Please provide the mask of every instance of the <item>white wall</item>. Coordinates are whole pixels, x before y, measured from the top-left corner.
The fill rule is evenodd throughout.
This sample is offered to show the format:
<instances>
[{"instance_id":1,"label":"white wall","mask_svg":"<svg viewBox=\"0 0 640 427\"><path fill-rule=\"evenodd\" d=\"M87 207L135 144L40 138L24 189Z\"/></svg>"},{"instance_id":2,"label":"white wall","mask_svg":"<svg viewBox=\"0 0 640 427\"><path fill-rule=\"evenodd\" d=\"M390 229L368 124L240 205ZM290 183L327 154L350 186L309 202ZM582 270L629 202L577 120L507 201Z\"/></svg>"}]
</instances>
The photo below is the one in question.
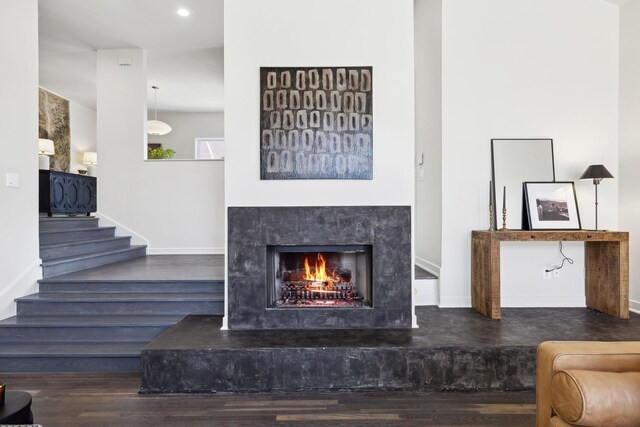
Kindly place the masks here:
<instances>
[{"instance_id":1,"label":"white wall","mask_svg":"<svg viewBox=\"0 0 640 427\"><path fill-rule=\"evenodd\" d=\"M148 135L148 143L160 143L164 149L172 149L177 152L173 159L195 159L195 138L206 137L211 137L220 138L224 137L224 113L218 112L172 112L160 111L158 114L158 119L167 123L172 127L172 131L168 134L160 136Z\"/></svg>"},{"instance_id":2,"label":"white wall","mask_svg":"<svg viewBox=\"0 0 640 427\"><path fill-rule=\"evenodd\" d=\"M441 262L442 198L442 60L442 0L414 0L415 97L416 182L416 197L415 202L416 224L415 242L416 250L416 264L438 275ZM419 164L422 157L423 163Z\"/></svg>"},{"instance_id":3,"label":"white wall","mask_svg":"<svg viewBox=\"0 0 640 427\"><path fill-rule=\"evenodd\" d=\"M620 223L620 229L630 231L630 309L640 311L640 190L638 186L640 182L640 102L640 0L633 0L620 8L620 136L619 155L620 163L618 176L614 175L619 182L620 209L619 213Z\"/></svg>"},{"instance_id":4,"label":"white wall","mask_svg":"<svg viewBox=\"0 0 640 427\"><path fill-rule=\"evenodd\" d=\"M99 182L98 210L103 219L115 221L128 232L135 232L137 240L146 239L150 246L150 253L218 253L224 250L224 162L201 162L143 161L146 139L146 53L141 50L99 50L97 57L97 129L99 156L98 178ZM132 58L133 65L129 67L120 67L117 60L121 57Z\"/></svg>"},{"instance_id":5,"label":"white wall","mask_svg":"<svg viewBox=\"0 0 640 427\"><path fill-rule=\"evenodd\" d=\"M90 151L97 152L96 137L96 111L86 107L74 101L70 101L70 132L71 148L70 153L71 157L70 162L70 171L77 174L78 168L86 169L86 165L82 163L83 152ZM100 155L97 160L100 161Z\"/></svg>"},{"instance_id":6,"label":"white wall","mask_svg":"<svg viewBox=\"0 0 640 427\"><path fill-rule=\"evenodd\" d=\"M38 291L36 281L42 276L39 266L38 213L38 162L37 158L38 112L38 0L0 0L0 57L7 59L0 68L0 115L3 119L0 128L0 145L2 152L0 159L0 199L2 203L0 210L0 319L15 314L14 298ZM7 172L19 175L19 188L9 188L5 185Z\"/></svg>"},{"instance_id":7,"label":"white wall","mask_svg":"<svg viewBox=\"0 0 640 427\"><path fill-rule=\"evenodd\" d=\"M413 205L414 195L413 169L414 149L413 67L413 2L409 0L327 0L323 2L291 0L226 0L225 6L225 115L227 206L353 205ZM374 113L373 148L373 180L307 180L261 181L259 157L259 67L264 66L338 66L343 65L373 66L373 105Z\"/></svg>"},{"instance_id":8,"label":"white wall","mask_svg":"<svg viewBox=\"0 0 640 427\"><path fill-rule=\"evenodd\" d=\"M441 301L441 306L470 306L470 235L472 229L487 229L487 183L490 179L490 139L504 137L552 137L554 141L557 180L576 180L589 164L605 164L614 176L618 176L618 8L602 0L459 0L443 2L442 89L443 136L442 159L443 163ZM542 281L542 267L560 262L556 243L504 244L501 262L503 306L584 306L583 248L581 243L565 244L565 251L576 263L561 270L561 279ZM599 189L600 201L599 222L600 228L617 229L618 180L605 180ZM583 228L593 228L593 186L589 181L577 182L577 192Z\"/></svg>"}]
</instances>

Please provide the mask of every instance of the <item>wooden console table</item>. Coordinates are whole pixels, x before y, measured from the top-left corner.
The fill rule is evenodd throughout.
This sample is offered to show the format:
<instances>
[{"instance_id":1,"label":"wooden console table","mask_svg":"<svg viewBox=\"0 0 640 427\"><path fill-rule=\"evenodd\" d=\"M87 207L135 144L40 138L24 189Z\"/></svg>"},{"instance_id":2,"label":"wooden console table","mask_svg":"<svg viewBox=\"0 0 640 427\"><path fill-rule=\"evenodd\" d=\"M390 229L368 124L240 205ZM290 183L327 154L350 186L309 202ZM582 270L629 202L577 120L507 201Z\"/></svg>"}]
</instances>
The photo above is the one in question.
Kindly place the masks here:
<instances>
[{"instance_id":1,"label":"wooden console table","mask_svg":"<svg viewBox=\"0 0 640 427\"><path fill-rule=\"evenodd\" d=\"M590 308L618 318L629 319L629 307L628 232L596 231L581 230L577 231L536 231L517 230L513 231L472 231L472 305L476 310L492 319L501 319L500 286L500 243L504 241L530 242L535 241L585 241L585 274L586 306Z\"/></svg>"}]
</instances>

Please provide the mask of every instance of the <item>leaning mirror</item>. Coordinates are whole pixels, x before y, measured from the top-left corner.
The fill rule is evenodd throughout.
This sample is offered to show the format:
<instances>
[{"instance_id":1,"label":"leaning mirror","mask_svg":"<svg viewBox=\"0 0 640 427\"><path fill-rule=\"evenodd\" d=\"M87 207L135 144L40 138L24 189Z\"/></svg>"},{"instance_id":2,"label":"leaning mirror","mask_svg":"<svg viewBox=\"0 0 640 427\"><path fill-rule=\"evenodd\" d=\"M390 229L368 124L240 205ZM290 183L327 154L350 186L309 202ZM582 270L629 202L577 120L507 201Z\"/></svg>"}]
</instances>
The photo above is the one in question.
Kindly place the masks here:
<instances>
[{"instance_id":1,"label":"leaning mirror","mask_svg":"<svg viewBox=\"0 0 640 427\"><path fill-rule=\"evenodd\" d=\"M553 139L491 139L492 159L492 179L495 197L494 226L498 230L502 225L503 189L506 189L506 206L507 212L506 225L508 229L522 229L523 223L522 217L523 213L523 181L555 181Z\"/></svg>"}]
</instances>

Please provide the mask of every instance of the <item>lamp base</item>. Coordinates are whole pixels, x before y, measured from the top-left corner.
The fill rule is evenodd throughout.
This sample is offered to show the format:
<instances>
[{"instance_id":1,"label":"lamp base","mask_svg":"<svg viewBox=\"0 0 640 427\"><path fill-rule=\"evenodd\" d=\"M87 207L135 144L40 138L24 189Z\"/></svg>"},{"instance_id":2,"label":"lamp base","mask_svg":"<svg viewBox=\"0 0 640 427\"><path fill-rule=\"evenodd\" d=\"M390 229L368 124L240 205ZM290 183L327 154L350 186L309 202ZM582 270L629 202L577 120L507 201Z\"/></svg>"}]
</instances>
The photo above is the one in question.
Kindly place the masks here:
<instances>
[{"instance_id":1,"label":"lamp base","mask_svg":"<svg viewBox=\"0 0 640 427\"><path fill-rule=\"evenodd\" d=\"M97 175L97 166L93 165L87 165L87 175L90 176L96 177Z\"/></svg>"},{"instance_id":2,"label":"lamp base","mask_svg":"<svg viewBox=\"0 0 640 427\"><path fill-rule=\"evenodd\" d=\"M39 169L42 170L49 170L50 168L50 159L48 155L40 154L39 157Z\"/></svg>"}]
</instances>

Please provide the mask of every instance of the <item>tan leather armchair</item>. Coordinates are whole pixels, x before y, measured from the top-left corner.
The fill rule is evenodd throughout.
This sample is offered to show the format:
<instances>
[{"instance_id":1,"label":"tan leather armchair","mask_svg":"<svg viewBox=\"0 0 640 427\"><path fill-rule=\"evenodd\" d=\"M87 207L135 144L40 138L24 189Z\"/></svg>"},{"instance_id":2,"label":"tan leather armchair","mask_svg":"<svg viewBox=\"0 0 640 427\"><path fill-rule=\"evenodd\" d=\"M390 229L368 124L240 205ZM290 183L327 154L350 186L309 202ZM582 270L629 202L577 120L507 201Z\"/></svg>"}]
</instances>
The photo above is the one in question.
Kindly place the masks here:
<instances>
[{"instance_id":1,"label":"tan leather armchair","mask_svg":"<svg viewBox=\"0 0 640 427\"><path fill-rule=\"evenodd\" d=\"M640 426L640 342L542 342L537 349L536 396L537 406L536 427L584 426L615 427Z\"/></svg>"}]
</instances>

